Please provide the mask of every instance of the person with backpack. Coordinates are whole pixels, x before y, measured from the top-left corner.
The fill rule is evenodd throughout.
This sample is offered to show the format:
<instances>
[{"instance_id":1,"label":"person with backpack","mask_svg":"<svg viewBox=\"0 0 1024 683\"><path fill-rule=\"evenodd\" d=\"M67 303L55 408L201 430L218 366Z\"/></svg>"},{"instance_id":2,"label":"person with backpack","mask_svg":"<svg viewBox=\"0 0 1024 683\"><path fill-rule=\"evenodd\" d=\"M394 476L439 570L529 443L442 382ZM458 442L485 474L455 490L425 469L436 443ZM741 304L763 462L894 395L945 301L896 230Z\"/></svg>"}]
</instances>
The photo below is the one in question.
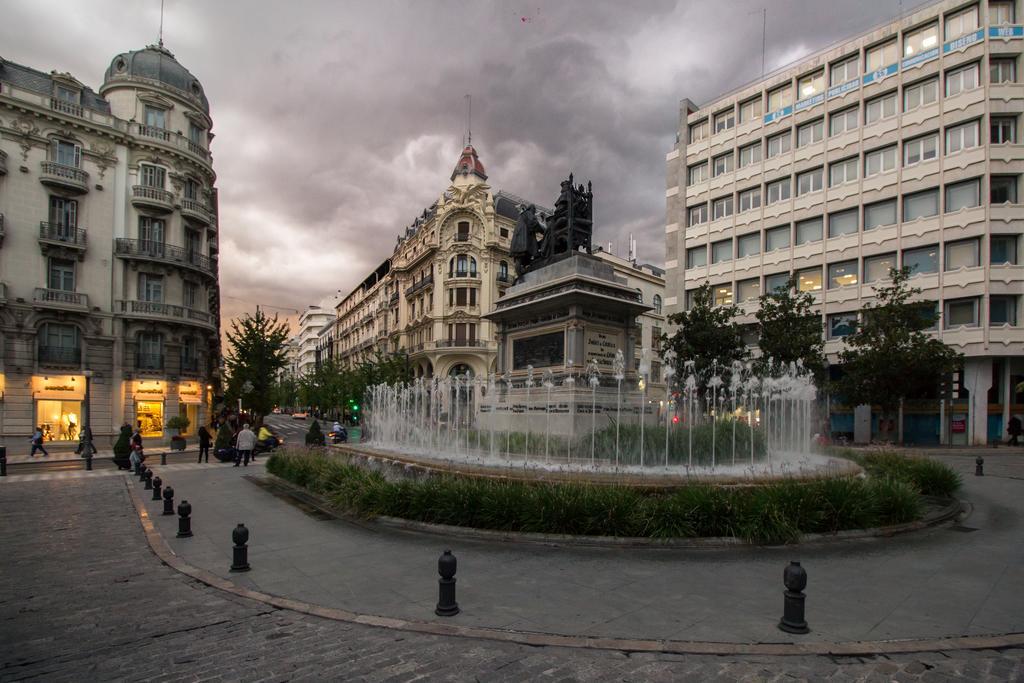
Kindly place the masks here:
<instances>
[{"instance_id":1,"label":"person with backpack","mask_svg":"<svg viewBox=\"0 0 1024 683\"><path fill-rule=\"evenodd\" d=\"M34 432L30 440L32 447L31 445L30 457L34 457L37 450L41 451L44 457L48 457L49 455L44 446L43 426L41 424Z\"/></svg>"}]
</instances>

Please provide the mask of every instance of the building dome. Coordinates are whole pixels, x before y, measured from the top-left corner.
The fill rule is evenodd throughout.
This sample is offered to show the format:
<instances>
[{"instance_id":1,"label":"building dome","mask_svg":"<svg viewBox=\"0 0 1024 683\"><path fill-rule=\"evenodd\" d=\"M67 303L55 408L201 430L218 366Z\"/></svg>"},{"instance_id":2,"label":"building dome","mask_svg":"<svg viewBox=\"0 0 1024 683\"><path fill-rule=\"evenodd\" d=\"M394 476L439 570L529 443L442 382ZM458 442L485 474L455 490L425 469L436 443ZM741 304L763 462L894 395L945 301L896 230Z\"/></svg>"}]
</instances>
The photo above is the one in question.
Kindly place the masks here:
<instances>
[{"instance_id":1,"label":"building dome","mask_svg":"<svg viewBox=\"0 0 1024 683\"><path fill-rule=\"evenodd\" d=\"M120 82L133 82L157 84L175 91L186 99L192 100L201 107L203 113L209 115L209 104L199 80L177 61L172 53L161 45L150 45L143 49L119 54L112 61L105 74L101 92Z\"/></svg>"}]
</instances>

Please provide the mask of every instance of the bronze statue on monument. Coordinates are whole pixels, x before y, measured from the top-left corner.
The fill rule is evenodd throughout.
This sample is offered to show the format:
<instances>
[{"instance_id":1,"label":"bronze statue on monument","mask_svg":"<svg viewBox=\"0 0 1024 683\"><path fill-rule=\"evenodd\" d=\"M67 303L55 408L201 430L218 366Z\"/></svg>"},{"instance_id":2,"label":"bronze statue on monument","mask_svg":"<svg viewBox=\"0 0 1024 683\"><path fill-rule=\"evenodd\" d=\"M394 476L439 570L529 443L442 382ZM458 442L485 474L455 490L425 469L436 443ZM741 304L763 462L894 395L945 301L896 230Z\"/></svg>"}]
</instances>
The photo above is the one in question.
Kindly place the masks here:
<instances>
[{"instance_id":1,"label":"bronze statue on monument","mask_svg":"<svg viewBox=\"0 0 1024 683\"><path fill-rule=\"evenodd\" d=\"M592 253L593 209L592 184L574 186L572 173L567 180L562 181L560 195L556 201L554 213L543 223L537 215L535 205L529 205L521 212L511 241L510 252L516 264L518 282L524 274L567 257L583 249L586 254Z\"/></svg>"}]
</instances>

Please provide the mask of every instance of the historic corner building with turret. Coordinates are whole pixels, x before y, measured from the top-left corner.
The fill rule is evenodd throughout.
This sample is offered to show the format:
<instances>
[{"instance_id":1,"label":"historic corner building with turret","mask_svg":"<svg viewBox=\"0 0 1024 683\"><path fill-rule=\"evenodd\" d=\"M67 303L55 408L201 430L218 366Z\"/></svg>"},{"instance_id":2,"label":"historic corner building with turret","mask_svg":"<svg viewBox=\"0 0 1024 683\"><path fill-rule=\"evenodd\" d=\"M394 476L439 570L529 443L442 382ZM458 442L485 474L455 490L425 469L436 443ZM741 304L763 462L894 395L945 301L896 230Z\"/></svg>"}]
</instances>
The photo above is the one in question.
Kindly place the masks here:
<instances>
[{"instance_id":1,"label":"historic corner building with turret","mask_svg":"<svg viewBox=\"0 0 1024 683\"><path fill-rule=\"evenodd\" d=\"M706 280L713 286L715 303L740 305L744 323L753 323L759 295L797 278L797 288L813 294L823 321L827 357L835 363L862 310L894 268L909 267L921 300L933 302L941 318L931 333L966 357L954 392L903 406L903 439L917 443L980 444L1004 438L1010 418L1024 415L1024 237L1022 117L1024 113L1022 0L941 0L812 55L700 107L683 99L676 145L667 155L667 311L673 313L689 307L695 290ZM853 407L831 404L831 433L866 440L882 431L891 439L901 430L881 426L869 406Z\"/></svg>"},{"instance_id":2,"label":"historic corner building with turret","mask_svg":"<svg viewBox=\"0 0 1024 683\"><path fill-rule=\"evenodd\" d=\"M92 427L97 447L105 451L122 423L140 424L143 436L164 441L177 431L165 427L171 416L186 416L190 423L184 434L193 434L207 419L220 357L217 249L217 194L210 150L212 119L201 83L159 44L114 56L98 94L67 73L48 73L0 59L0 442L17 452L26 449L34 426L41 426L47 442L73 444L78 438L84 416L88 378Z\"/></svg>"}]
</instances>

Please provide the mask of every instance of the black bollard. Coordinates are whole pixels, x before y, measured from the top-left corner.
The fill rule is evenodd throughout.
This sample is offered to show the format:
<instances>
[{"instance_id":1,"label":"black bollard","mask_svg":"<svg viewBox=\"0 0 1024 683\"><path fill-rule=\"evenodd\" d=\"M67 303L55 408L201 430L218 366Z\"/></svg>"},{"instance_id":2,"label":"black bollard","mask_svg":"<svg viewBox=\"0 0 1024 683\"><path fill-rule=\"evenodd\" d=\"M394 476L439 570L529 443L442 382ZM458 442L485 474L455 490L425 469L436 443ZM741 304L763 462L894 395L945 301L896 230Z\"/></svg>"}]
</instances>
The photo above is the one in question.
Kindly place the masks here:
<instances>
[{"instance_id":1,"label":"black bollard","mask_svg":"<svg viewBox=\"0 0 1024 683\"><path fill-rule=\"evenodd\" d=\"M191 529L191 521L190 516L192 511L192 507L187 500L183 500L178 506L179 523L179 527L177 535L178 538L189 537L193 536Z\"/></svg>"},{"instance_id":2,"label":"black bollard","mask_svg":"<svg viewBox=\"0 0 1024 683\"><path fill-rule=\"evenodd\" d=\"M145 464L140 464L138 472L139 482L144 481L145 473L149 468L144 465Z\"/></svg>"},{"instance_id":3,"label":"black bollard","mask_svg":"<svg viewBox=\"0 0 1024 683\"><path fill-rule=\"evenodd\" d=\"M166 459L166 451L165 451L161 453L161 465L165 465L167 464Z\"/></svg>"},{"instance_id":4,"label":"black bollard","mask_svg":"<svg viewBox=\"0 0 1024 683\"><path fill-rule=\"evenodd\" d=\"M164 503L164 508L162 514L165 516L169 516L174 515L173 501L174 491L170 485L164 488L162 495Z\"/></svg>"},{"instance_id":5,"label":"black bollard","mask_svg":"<svg viewBox=\"0 0 1024 683\"><path fill-rule=\"evenodd\" d=\"M233 562L230 568L230 572L243 572L251 570L247 557L247 543L249 536L249 530L240 522L232 532L233 548Z\"/></svg>"},{"instance_id":6,"label":"black bollard","mask_svg":"<svg viewBox=\"0 0 1024 683\"><path fill-rule=\"evenodd\" d=\"M984 476L984 468L983 470L984 462L984 457L978 456L975 461L976 467L975 472L975 476Z\"/></svg>"},{"instance_id":7,"label":"black bollard","mask_svg":"<svg viewBox=\"0 0 1024 683\"><path fill-rule=\"evenodd\" d=\"M91 449L87 446L86 450L85 459L85 467L87 471L93 471L93 455Z\"/></svg>"},{"instance_id":8,"label":"black bollard","mask_svg":"<svg viewBox=\"0 0 1024 683\"><path fill-rule=\"evenodd\" d=\"M6 446L0 448L0 476L7 477L7 459Z\"/></svg>"},{"instance_id":9,"label":"black bollard","mask_svg":"<svg viewBox=\"0 0 1024 683\"><path fill-rule=\"evenodd\" d=\"M153 474L151 470L147 470L144 476L144 490L150 490L154 487L152 487Z\"/></svg>"},{"instance_id":10,"label":"black bollard","mask_svg":"<svg viewBox=\"0 0 1024 683\"><path fill-rule=\"evenodd\" d=\"M155 476L152 482L153 494L152 500L157 501L161 501L161 492L162 480L159 476Z\"/></svg>"},{"instance_id":11,"label":"black bollard","mask_svg":"<svg viewBox=\"0 0 1024 683\"><path fill-rule=\"evenodd\" d=\"M438 616L453 616L459 613L460 609L456 601L456 581L455 576L457 565L457 560L450 550L445 550L438 561L438 571L440 575L439 584L439 599L435 611Z\"/></svg>"},{"instance_id":12,"label":"black bollard","mask_svg":"<svg viewBox=\"0 0 1024 683\"><path fill-rule=\"evenodd\" d=\"M798 561L791 561L784 571L784 583L787 589L784 593L784 614L778 626L783 631L796 634L806 634L810 630L805 619L805 596L803 591L807 583L807 574Z\"/></svg>"}]
</instances>

